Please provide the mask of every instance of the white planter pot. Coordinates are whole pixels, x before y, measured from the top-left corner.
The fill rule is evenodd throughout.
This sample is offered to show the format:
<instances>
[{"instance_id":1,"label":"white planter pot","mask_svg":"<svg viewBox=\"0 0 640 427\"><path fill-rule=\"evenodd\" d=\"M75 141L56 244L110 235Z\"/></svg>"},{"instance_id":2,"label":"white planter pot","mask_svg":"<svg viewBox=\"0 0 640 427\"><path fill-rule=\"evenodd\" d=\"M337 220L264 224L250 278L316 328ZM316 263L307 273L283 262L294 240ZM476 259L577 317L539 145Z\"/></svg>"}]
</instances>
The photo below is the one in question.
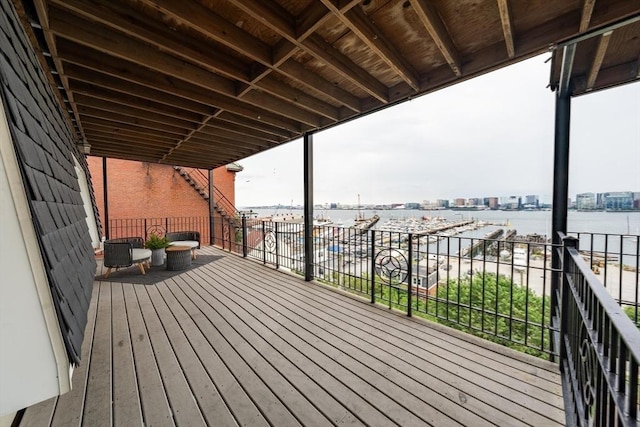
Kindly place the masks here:
<instances>
[{"instance_id":1,"label":"white planter pot","mask_svg":"<svg viewBox=\"0 0 640 427\"><path fill-rule=\"evenodd\" d=\"M153 249L152 252L151 261L151 265L154 266L160 266L164 264L164 260L165 250L163 249Z\"/></svg>"}]
</instances>

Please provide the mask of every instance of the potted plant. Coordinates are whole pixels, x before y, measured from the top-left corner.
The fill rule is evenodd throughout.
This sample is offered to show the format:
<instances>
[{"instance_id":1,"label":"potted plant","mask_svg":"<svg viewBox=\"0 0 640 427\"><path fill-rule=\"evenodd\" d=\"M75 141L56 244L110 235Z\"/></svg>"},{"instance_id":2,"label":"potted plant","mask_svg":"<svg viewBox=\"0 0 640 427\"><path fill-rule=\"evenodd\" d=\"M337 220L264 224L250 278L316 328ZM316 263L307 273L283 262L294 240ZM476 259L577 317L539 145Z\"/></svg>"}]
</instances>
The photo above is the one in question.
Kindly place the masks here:
<instances>
[{"instance_id":1,"label":"potted plant","mask_svg":"<svg viewBox=\"0 0 640 427\"><path fill-rule=\"evenodd\" d=\"M148 239L145 242L145 248L152 250L151 263L152 266L158 266L163 265L164 261L164 249L170 244L169 240L165 236L161 237L156 234L150 234Z\"/></svg>"}]
</instances>

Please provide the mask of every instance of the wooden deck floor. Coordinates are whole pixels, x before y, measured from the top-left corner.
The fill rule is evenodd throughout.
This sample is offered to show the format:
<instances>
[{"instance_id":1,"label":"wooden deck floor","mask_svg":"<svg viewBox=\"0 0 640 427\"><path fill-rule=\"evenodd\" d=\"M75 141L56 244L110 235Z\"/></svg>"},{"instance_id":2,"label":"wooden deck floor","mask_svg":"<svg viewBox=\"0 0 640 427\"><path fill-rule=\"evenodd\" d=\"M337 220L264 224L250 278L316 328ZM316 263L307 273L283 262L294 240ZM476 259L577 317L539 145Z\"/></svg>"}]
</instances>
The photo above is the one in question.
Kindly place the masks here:
<instances>
[{"instance_id":1,"label":"wooden deck floor","mask_svg":"<svg viewBox=\"0 0 640 427\"><path fill-rule=\"evenodd\" d=\"M96 281L83 350L82 365L75 370L72 392L29 408L22 419L22 426L99 426L167 425L255 426L324 425L543 426L564 425L564 415L560 381L556 366L450 329L399 315L320 286L209 247L201 251L225 256L212 263L151 286Z\"/></svg>"}]
</instances>

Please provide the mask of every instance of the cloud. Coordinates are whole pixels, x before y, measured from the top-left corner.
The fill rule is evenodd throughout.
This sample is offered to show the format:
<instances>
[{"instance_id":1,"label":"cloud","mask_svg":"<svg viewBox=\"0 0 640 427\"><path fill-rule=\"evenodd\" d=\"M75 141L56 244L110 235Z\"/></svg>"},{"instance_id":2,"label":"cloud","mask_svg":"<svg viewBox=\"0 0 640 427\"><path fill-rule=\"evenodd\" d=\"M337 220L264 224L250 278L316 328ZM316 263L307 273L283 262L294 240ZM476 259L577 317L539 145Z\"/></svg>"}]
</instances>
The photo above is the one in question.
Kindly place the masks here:
<instances>
[{"instance_id":1,"label":"cloud","mask_svg":"<svg viewBox=\"0 0 640 427\"><path fill-rule=\"evenodd\" d=\"M363 203L392 203L419 202L426 199L537 194L550 201L553 183L554 95L547 87L550 64L544 64L547 55L543 55L314 134L314 201L319 204L332 202L355 204L360 193ZM640 190L640 83L574 98L572 107L570 193L592 191ZM240 161L245 168L236 183L236 199L239 206L303 202L302 141L298 140Z\"/></svg>"}]
</instances>

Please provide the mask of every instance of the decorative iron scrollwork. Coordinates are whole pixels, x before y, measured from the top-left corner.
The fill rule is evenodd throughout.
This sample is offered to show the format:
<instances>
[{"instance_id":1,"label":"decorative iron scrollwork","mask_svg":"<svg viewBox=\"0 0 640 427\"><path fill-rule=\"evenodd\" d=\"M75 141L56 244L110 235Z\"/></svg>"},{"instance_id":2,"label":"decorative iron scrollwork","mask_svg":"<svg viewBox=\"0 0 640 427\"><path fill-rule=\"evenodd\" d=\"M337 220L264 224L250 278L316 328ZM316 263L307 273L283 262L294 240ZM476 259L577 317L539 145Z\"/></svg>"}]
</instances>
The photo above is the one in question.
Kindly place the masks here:
<instances>
[{"instance_id":1,"label":"decorative iron scrollwork","mask_svg":"<svg viewBox=\"0 0 640 427\"><path fill-rule=\"evenodd\" d=\"M381 277L382 280L389 284L395 284L404 282L406 280L408 273L408 260L402 251L395 249L383 249L376 254L375 261L375 268L377 275Z\"/></svg>"},{"instance_id":2,"label":"decorative iron scrollwork","mask_svg":"<svg viewBox=\"0 0 640 427\"><path fill-rule=\"evenodd\" d=\"M223 225L223 237L224 241L230 242L230 226L228 222L224 222Z\"/></svg>"},{"instance_id":3,"label":"decorative iron scrollwork","mask_svg":"<svg viewBox=\"0 0 640 427\"><path fill-rule=\"evenodd\" d=\"M275 252L276 242L276 237L274 232L272 231L268 231L265 236L264 239L264 246L266 251L270 253L274 253Z\"/></svg>"},{"instance_id":4,"label":"decorative iron scrollwork","mask_svg":"<svg viewBox=\"0 0 640 427\"><path fill-rule=\"evenodd\" d=\"M167 230L166 229L163 225L159 225L155 224L157 225L152 225L146 228L146 235L148 236L152 234L154 234L158 236L163 236L165 235Z\"/></svg>"},{"instance_id":5,"label":"decorative iron scrollwork","mask_svg":"<svg viewBox=\"0 0 640 427\"><path fill-rule=\"evenodd\" d=\"M587 335L588 333L583 326L580 334L581 340L580 347L578 351L577 370L577 377L585 409L585 414L588 416L591 412L592 407L595 403L597 370L598 366L596 351L591 341Z\"/></svg>"}]
</instances>

